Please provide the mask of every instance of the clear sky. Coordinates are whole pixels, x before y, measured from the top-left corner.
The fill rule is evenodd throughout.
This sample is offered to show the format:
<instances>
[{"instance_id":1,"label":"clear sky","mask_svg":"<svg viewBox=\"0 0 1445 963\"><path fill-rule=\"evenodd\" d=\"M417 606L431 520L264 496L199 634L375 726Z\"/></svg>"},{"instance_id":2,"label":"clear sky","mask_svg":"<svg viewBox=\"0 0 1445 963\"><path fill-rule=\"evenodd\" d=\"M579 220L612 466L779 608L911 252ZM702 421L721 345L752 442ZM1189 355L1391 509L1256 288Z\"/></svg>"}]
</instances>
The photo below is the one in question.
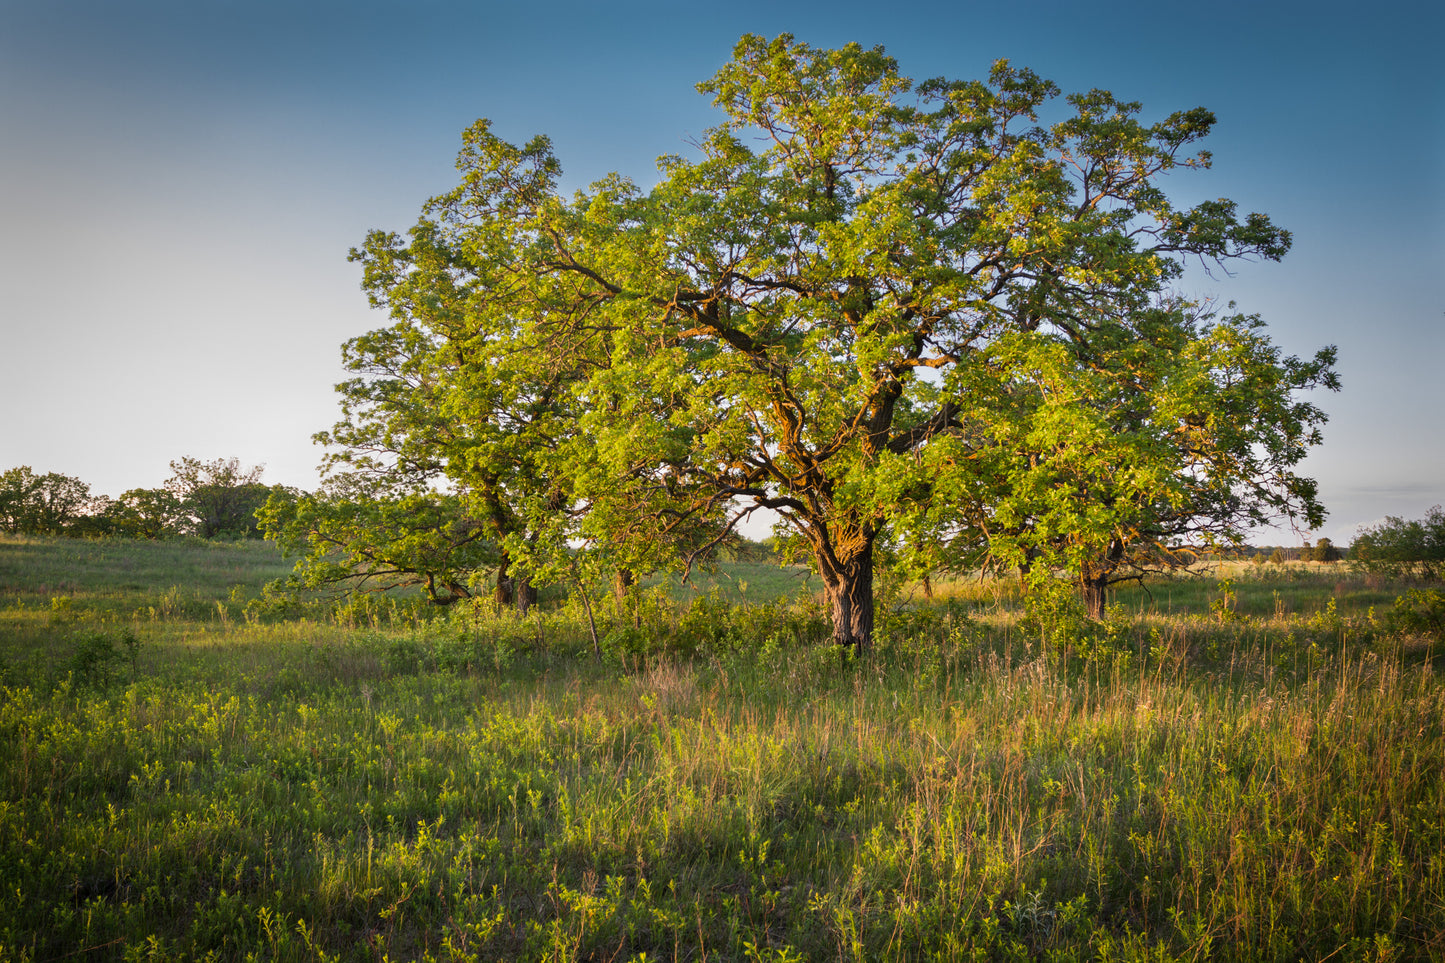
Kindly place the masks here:
<instances>
[{"instance_id":1,"label":"clear sky","mask_svg":"<svg viewBox=\"0 0 1445 963\"><path fill-rule=\"evenodd\" d=\"M1144 103L1147 118L1201 105L1217 113L1213 170L1169 181L1178 202L1226 196L1294 231L1294 251L1281 263L1244 264L1230 276L1189 273L1183 290L1262 314L1285 352L1304 355L1336 343L1345 390L1319 399L1331 416L1324 445L1306 462L1332 515L1322 533L1341 543L1386 514L1418 517L1445 497L1445 3L1269 2L875 2L669 3L236 0L0 0L0 469L21 465L77 476L105 495L162 483L171 459L233 457L266 467L265 481L313 488L320 454L309 438L335 421L341 342L386 321L368 308L346 254L370 228L407 229L426 198L452 185L460 131L480 116L512 142L548 133L574 187L614 170L651 184L658 154L679 153L717 118L694 86L724 64L740 34L789 32L817 47L883 44L909 77L978 78L1001 56L1054 80L1067 92L1099 87Z\"/></svg>"}]
</instances>

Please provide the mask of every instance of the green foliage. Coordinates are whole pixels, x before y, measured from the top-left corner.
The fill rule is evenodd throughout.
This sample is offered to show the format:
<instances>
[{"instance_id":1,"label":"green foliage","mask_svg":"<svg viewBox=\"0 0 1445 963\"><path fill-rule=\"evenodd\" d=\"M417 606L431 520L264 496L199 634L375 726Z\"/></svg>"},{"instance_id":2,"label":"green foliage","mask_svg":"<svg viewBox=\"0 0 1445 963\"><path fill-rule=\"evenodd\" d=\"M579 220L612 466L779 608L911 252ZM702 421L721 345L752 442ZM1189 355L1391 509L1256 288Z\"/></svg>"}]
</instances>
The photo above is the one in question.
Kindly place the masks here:
<instances>
[{"instance_id":1,"label":"green foliage","mask_svg":"<svg viewBox=\"0 0 1445 963\"><path fill-rule=\"evenodd\" d=\"M257 535L255 512L275 489L260 484L261 467L243 471L236 459L219 459L205 464L190 457L171 462L172 475L161 489L131 489L114 499L90 494L88 485L80 480L55 473L36 475L27 465L0 473L0 531L14 534L133 537L153 540L188 534L210 539L249 537Z\"/></svg>"},{"instance_id":2,"label":"green foliage","mask_svg":"<svg viewBox=\"0 0 1445 963\"><path fill-rule=\"evenodd\" d=\"M88 485L78 479L56 473L37 474L27 465L0 472L0 530L9 534L56 535L79 532L100 505L90 494Z\"/></svg>"},{"instance_id":3,"label":"green foliage","mask_svg":"<svg viewBox=\"0 0 1445 963\"><path fill-rule=\"evenodd\" d=\"M69 639L73 650L63 667L74 685L104 690L109 688L123 665L128 662L133 680L136 674L141 643L133 629L122 629L116 632L100 630L85 630L77 632Z\"/></svg>"},{"instance_id":4,"label":"green foliage","mask_svg":"<svg viewBox=\"0 0 1445 963\"><path fill-rule=\"evenodd\" d=\"M1224 199L1178 209L1159 186L1171 169L1208 167L1208 153L1193 151L1214 122L1202 108L1143 124L1140 105L1097 91L1066 97L1034 72L997 62L986 81L909 80L880 48L816 49L788 37L747 36L713 78L698 86L722 113L693 158L663 157L659 183L647 192L616 173L567 198L558 188L561 167L544 136L515 146L481 120L463 134L459 187L430 201L406 237L374 231L356 252L373 305L388 307L395 324L347 343L347 360L360 376L342 387L347 419L325 437L348 465L451 486L525 571L589 586L608 568L644 573L705 556L751 513L769 508L808 550L829 602L835 641L864 649L872 642L874 551L915 553L919 572L972 565L989 549L1007 565L1043 553L1040 568L1061 562L1092 585L1280 512L1319 517L1312 483L1289 472L1316 438L1322 414L1293 393L1335 383L1329 349L1310 361L1281 357L1253 317L1206 320L1168 296L1187 259L1281 258L1290 235Z\"/></svg>"},{"instance_id":5,"label":"green foliage","mask_svg":"<svg viewBox=\"0 0 1445 963\"><path fill-rule=\"evenodd\" d=\"M1445 686L1414 645L1364 638L1358 598L1330 607L1339 575L1311 572L1260 580L1228 575L1241 615L1221 623L1209 616L1219 583L1196 578L1191 595L1090 621L1067 591L1034 608L1065 646L1093 638L1111 657L1063 658L1039 650L1011 593L975 593L888 609L870 660L833 645L818 603L703 593L695 618L658 590L597 608L599 619L667 646L670 621L727 631L689 658L665 648L593 663L575 599L520 618L482 601L461 602L427 623L344 629L311 620L266 625L214 619L214 603L235 604L215 578L147 591L158 610L173 596L206 603L129 625L97 624L90 565L65 595L6 596L0 611L0 651L25 643L48 671L30 679L6 662L0 702L0 943L7 959L38 962L90 947L90 956L189 959L937 959L1345 959L1438 957L1445 925L1445 839L1436 804L1445 790ZM119 578L144 556L255 559L264 544L98 543ZM1307 589L1297 616L1255 620L1258 599ZM65 626L27 634L54 597L72 599ZM59 555L76 547L53 540L17 543ZM20 571L58 569L35 552ZM127 632L138 641L126 671Z\"/></svg>"},{"instance_id":6,"label":"green foliage","mask_svg":"<svg viewBox=\"0 0 1445 963\"><path fill-rule=\"evenodd\" d=\"M1331 563L1339 561L1342 557L1340 550L1334 546L1332 540L1327 537L1321 537L1316 543L1310 553L1311 560L1318 562Z\"/></svg>"},{"instance_id":7,"label":"green foliage","mask_svg":"<svg viewBox=\"0 0 1445 963\"><path fill-rule=\"evenodd\" d=\"M170 463L172 475L165 483L165 488L179 503L180 528L184 532L204 539L260 537L256 513L272 494L273 489L260 483L263 466L243 469L236 457L203 462L194 458L184 457Z\"/></svg>"},{"instance_id":8,"label":"green foliage","mask_svg":"<svg viewBox=\"0 0 1445 963\"><path fill-rule=\"evenodd\" d=\"M1093 618L1101 616L1107 586L1155 572L1189 567L1216 545L1238 545L1250 528L1284 517L1301 517L1316 526L1324 518L1314 482L1291 471L1319 439L1323 412L1295 396L1315 387L1337 387L1331 348L1308 361L1282 356L1269 341L1257 316L1216 318L1178 302L1140 311L1090 336L1087 352L1062 333L1010 333L979 354L979 365L958 375L977 412L977 430L968 442L989 493L953 517L935 508L931 520L986 532L991 563L1007 569L1064 571L1082 587Z\"/></svg>"},{"instance_id":9,"label":"green foliage","mask_svg":"<svg viewBox=\"0 0 1445 963\"><path fill-rule=\"evenodd\" d=\"M501 562L500 549L488 536L491 526L466 514L461 497L429 490L398 494L358 473L329 476L317 493L276 492L257 512L260 527L268 539L277 543L288 556L299 556L293 581L303 588L349 586L358 591L420 586L432 603L447 604L476 595L478 578Z\"/></svg>"},{"instance_id":10,"label":"green foliage","mask_svg":"<svg viewBox=\"0 0 1445 963\"><path fill-rule=\"evenodd\" d=\"M1101 618L1095 618L1080 598L1062 582L1046 581L1031 589L1024 599L1024 616L1019 626L1026 634L1038 637L1046 651L1080 658L1087 662L1105 661L1110 662L1127 657L1127 618L1119 609L1107 609Z\"/></svg>"},{"instance_id":11,"label":"green foliage","mask_svg":"<svg viewBox=\"0 0 1445 963\"><path fill-rule=\"evenodd\" d=\"M1210 608L1214 618L1221 623L1226 623L1238 617L1238 612L1237 608L1238 596L1230 579L1226 578L1219 581L1218 588L1218 597L1211 601Z\"/></svg>"},{"instance_id":12,"label":"green foliage","mask_svg":"<svg viewBox=\"0 0 1445 963\"><path fill-rule=\"evenodd\" d=\"M1350 554L1353 563L1365 571L1395 578L1437 581L1445 578L1445 509L1435 505L1423 519L1410 521L1391 516L1379 525L1361 530L1352 544Z\"/></svg>"},{"instance_id":13,"label":"green foliage","mask_svg":"<svg viewBox=\"0 0 1445 963\"><path fill-rule=\"evenodd\" d=\"M1392 608L1387 617L1386 624L1391 631L1409 635L1423 635L1432 636L1438 640L1445 641L1445 591L1438 589L1415 588L1396 598Z\"/></svg>"},{"instance_id":14,"label":"green foliage","mask_svg":"<svg viewBox=\"0 0 1445 963\"><path fill-rule=\"evenodd\" d=\"M1090 620L1087 612L1078 597L1066 589L1053 583L1046 583L1031 591L1025 598L1025 616L1020 626L1024 632L1038 635L1045 643L1060 650L1084 639L1090 630Z\"/></svg>"},{"instance_id":15,"label":"green foliage","mask_svg":"<svg viewBox=\"0 0 1445 963\"><path fill-rule=\"evenodd\" d=\"M104 514L110 534L152 540L156 540L183 534L189 524L184 501L174 492L165 488L153 489L131 489L109 503Z\"/></svg>"}]
</instances>

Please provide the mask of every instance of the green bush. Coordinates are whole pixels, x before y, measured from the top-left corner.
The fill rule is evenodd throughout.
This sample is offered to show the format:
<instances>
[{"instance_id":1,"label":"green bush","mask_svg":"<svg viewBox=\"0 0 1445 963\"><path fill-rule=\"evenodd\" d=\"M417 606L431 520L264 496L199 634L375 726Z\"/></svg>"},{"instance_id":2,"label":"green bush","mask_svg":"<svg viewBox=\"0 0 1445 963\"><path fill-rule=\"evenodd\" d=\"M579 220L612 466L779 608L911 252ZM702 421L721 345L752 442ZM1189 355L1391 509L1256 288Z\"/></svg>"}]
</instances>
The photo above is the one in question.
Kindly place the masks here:
<instances>
[{"instance_id":1,"label":"green bush","mask_svg":"<svg viewBox=\"0 0 1445 963\"><path fill-rule=\"evenodd\" d=\"M661 650L662 646L652 633L633 625L623 625L613 627L601 641L601 648L605 656L612 660L625 662L630 659L647 656Z\"/></svg>"},{"instance_id":2,"label":"green bush","mask_svg":"<svg viewBox=\"0 0 1445 963\"><path fill-rule=\"evenodd\" d=\"M1422 520L1406 520L1396 517L1388 517L1381 524L1361 531L1351 546L1350 556L1357 566L1368 572L1393 578L1438 581L1445 579L1445 509L1437 505L1432 508Z\"/></svg>"},{"instance_id":3,"label":"green bush","mask_svg":"<svg viewBox=\"0 0 1445 963\"><path fill-rule=\"evenodd\" d=\"M127 628L114 634L99 630L89 630L76 633L71 639L72 652L62 669L70 674L73 685L104 690L110 686L125 663L130 663L132 679L136 677L140 641L134 632Z\"/></svg>"},{"instance_id":4,"label":"green bush","mask_svg":"<svg viewBox=\"0 0 1445 963\"><path fill-rule=\"evenodd\" d=\"M1024 632L1038 636L1046 648L1066 657L1076 657L1088 662L1115 659L1126 653L1130 624L1128 616L1117 606L1109 606L1101 620L1091 618L1083 601L1071 587L1061 582L1050 582L1032 588L1024 600L1024 616L1020 624Z\"/></svg>"},{"instance_id":5,"label":"green bush","mask_svg":"<svg viewBox=\"0 0 1445 963\"><path fill-rule=\"evenodd\" d=\"M1404 595L1396 598L1392 610L1386 617L1386 626L1392 632L1403 635L1423 635L1445 640L1445 591L1438 589L1411 589Z\"/></svg>"}]
</instances>

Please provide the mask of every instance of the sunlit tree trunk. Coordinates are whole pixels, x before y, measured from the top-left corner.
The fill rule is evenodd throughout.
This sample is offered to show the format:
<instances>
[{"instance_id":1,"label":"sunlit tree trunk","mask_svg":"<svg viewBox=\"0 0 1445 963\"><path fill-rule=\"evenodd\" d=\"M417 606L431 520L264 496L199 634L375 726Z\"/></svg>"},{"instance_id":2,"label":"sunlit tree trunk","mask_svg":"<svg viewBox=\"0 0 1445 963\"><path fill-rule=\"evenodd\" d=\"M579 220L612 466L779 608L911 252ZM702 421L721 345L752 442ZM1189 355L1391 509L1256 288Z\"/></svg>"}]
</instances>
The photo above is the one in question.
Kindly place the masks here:
<instances>
[{"instance_id":1,"label":"sunlit tree trunk","mask_svg":"<svg viewBox=\"0 0 1445 963\"><path fill-rule=\"evenodd\" d=\"M1083 602L1090 618L1097 620L1102 619L1107 601L1107 591L1111 581L1111 577L1117 570L1124 556L1124 544L1116 538L1111 540L1101 559L1084 565L1079 577L1079 584Z\"/></svg>"},{"instance_id":2,"label":"sunlit tree trunk","mask_svg":"<svg viewBox=\"0 0 1445 963\"><path fill-rule=\"evenodd\" d=\"M1081 588L1082 600L1091 619L1099 620L1103 618L1107 597L1108 582L1104 577L1094 578L1085 577L1081 582Z\"/></svg>"},{"instance_id":3,"label":"sunlit tree trunk","mask_svg":"<svg viewBox=\"0 0 1445 963\"><path fill-rule=\"evenodd\" d=\"M836 644L853 648L857 654L867 653L872 647L874 622L873 565L873 536L856 533L851 537L836 544L828 543L818 546L815 540L815 554L823 581L833 621L833 639Z\"/></svg>"},{"instance_id":4,"label":"sunlit tree trunk","mask_svg":"<svg viewBox=\"0 0 1445 963\"><path fill-rule=\"evenodd\" d=\"M498 613L514 605L514 581L509 572L508 560L504 555L497 572L494 594L495 607Z\"/></svg>"},{"instance_id":5,"label":"sunlit tree trunk","mask_svg":"<svg viewBox=\"0 0 1445 963\"><path fill-rule=\"evenodd\" d=\"M619 604L625 601L631 589L636 583L636 576L631 570L620 566L615 572L613 582L614 595Z\"/></svg>"}]
</instances>

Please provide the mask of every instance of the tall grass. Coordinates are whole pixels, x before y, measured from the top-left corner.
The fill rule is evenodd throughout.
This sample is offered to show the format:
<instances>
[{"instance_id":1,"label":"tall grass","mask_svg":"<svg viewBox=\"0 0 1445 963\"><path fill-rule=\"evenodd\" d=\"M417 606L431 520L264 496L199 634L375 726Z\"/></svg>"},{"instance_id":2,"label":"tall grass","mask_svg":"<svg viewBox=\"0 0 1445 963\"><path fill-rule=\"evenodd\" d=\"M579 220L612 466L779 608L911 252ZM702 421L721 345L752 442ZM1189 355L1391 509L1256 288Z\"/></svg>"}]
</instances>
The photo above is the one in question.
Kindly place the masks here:
<instances>
[{"instance_id":1,"label":"tall grass","mask_svg":"<svg viewBox=\"0 0 1445 963\"><path fill-rule=\"evenodd\" d=\"M452 959L617 960L986 959L1425 959L1445 956L1445 692L1433 667L1439 643L1390 635L1368 616L1320 604L1254 617L1216 584L1187 612L1116 608L1105 626L1077 628L1024 611L1009 592L960 591L929 604L907 598L882 621L879 652L864 662L811 642L816 610L700 594L701 618L661 602L613 613L607 659L593 661L582 622L563 610L521 623L475 611L428 623L251 622L183 612L119 624L72 614L51 627L11 604L0 616L12 649L44 630L53 636L0 697L0 959ZM114 670L104 679L73 662L78 634L117 641ZM139 650L130 662L121 632L135 632Z\"/></svg>"}]
</instances>

